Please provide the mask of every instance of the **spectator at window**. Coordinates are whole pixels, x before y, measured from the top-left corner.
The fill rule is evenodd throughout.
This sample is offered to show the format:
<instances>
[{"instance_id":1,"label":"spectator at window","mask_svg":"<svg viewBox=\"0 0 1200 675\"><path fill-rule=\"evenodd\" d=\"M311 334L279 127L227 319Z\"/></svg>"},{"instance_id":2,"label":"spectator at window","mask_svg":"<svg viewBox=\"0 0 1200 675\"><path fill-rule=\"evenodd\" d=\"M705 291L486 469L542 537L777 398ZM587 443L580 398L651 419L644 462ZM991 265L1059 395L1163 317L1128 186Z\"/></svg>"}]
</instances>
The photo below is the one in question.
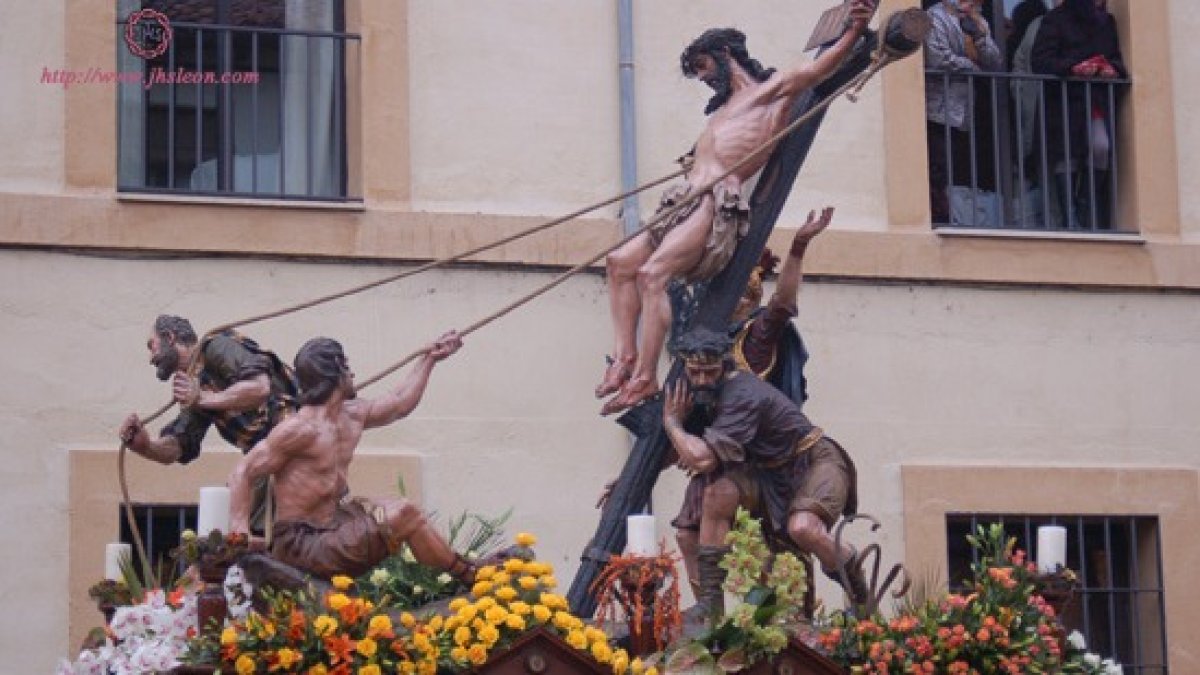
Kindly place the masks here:
<instances>
[{"instance_id":1,"label":"spectator at window","mask_svg":"<svg viewBox=\"0 0 1200 675\"><path fill-rule=\"evenodd\" d=\"M1041 88L1037 81L1018 77L1011 80L1009 85L1013 100L1015 118L1013 134L1017 160L1024 165L1024 170L1013 177L1016 181L1022 174L1034 187L1047 188L1047 183L1044 179L1045 169L1040 161L1040 153L1034 154L1040 134L1038 113ZM1047 11L1045 0L1024 0L1014 8L1012 15L1012 30L1006 41L1009 70L1016 75L1028 75L1033 72L1031 63L1033 46L1043 18ZM1043 205L1040 199L1033 196L1041 193L1032 191L1025 193L1027 203L1022 203L1022 218L1032 209L1037 217L1049 227L1058 227L1057 205L1052 203L1053 213L1041 214ZM1062 0L1055 0L1056 7ZM1026 186L1022 184L1019 189L1024 190Z\"/></svg>"},{"instance_id":2,"label":"spectator at window","mask_svg":"<svg viewBox=\"0 0 1200 675\"><path fill-rule=\"evenodd\" d=\"M1049 158L1058 185L1062 212L1071 216L1067 227L1079 226L1105 228L1110 227L1111 186L1109 176L1115 118L1110 103L1110 88L1090 81L1127 77L1127 72L1121 54L1115 20L1106 10L1105 0L1066 0L1043 18L1032 49L1033 72L1073 79L1046 87L1046 130Z\"/></svg>"},{"instance_id":3,"label":"spectator at window","mask_svg":"<svg viewBox=\"0 0 1200 675\"><path fill-rule=\"evenodd\" d=\"M926 68L948 72L949 76L929 74L926 80L926 97L931 209L934 223L951 223L949 189L952 170L957 174L971 165L969 128L974 122L971 106L971 81L957 73L997 71L1004 65L1001 54L981 13L982 0L944 0L928 9L933 24L924 46Z\"/></svg>"}]
</instances>

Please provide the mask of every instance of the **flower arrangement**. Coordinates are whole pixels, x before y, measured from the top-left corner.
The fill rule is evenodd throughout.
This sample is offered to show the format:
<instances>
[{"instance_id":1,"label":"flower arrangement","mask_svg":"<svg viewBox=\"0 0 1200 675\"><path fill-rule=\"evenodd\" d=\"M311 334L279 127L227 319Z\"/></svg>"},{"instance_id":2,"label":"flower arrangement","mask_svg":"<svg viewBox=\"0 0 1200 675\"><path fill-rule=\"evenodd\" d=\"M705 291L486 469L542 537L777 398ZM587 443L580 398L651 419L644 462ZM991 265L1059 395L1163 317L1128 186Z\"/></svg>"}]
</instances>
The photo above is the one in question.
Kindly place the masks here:
<instances>
[{"instance_id":1,"label":"flower arrangement","mask_svg":"<svg viewBox=\"0 0 1200 675\"><path fill-rule=\"evenodd\" d=\"M373 570L355 579L355 587L360 595L374 600L377 604L402 607L416 607L464 593L469 589L446 573L418 563L406 543L397 555L391 556ZM449 521L447 539L451 548L461 551L469 561L484 558L496 550L503 541L503 527L511 514L510 510L493 519L472 513L463 513ZM524 550L519 555L533 556L532 551Z\"/></svg>"},{"instance_id":2,"label":"flower arrangement","mask_svg":"<svg viewBox=\"0 0 1200 675\"><path fill-rule=\"evenodd\" d=\"M966 594L953 593L929 600L887 621L879 616L859 618L841 611L823 619L819 641L831 658L854 673L914 672L959 675L994 673L1106 673L1085 660L1082 651L1064 644L1062 628L1051 605L1036 592L1036 566L1025 559L1024 551L1014 550L1016 538L1006 538L1002 525L981 526L967 540L979 553Z\"/></svg>"},{"instance_id":3,"label":"flower arrangement","mask_svg":"<svg viewBox=\"0 0 1200 675\"><path fill-rule=\"evenodd\" d=\"M595 620L602 624L622 613L630 622L631 632L641 630L648 620L648 637L658 651L679 636L682 626L679 581L675 555L661 551L658 556L613 555L592 585L599 609ZM646 617L647 609L652 613Z\"/></svg>"},{"instance_id":4,"label":"flower arrangement","mask_svg":"<svg viewBox=\"0 0 1200 675\"><path fill-rule=\"evenodd\" d=\"M180 545L170 553L173 558L188 565L198 564L225 567L232 565L248 549L249 538L243 533L232 533L225 535L216 529L201 538L195 532L186 528L180 535Z\"/></svg>"},{"instance_id":5,"label":"flower arrangement","mask_svg":"<svg viewBox=\"0 0 1200 675\"><path fill-rule=\"evenodd\" d=\"M752 517L746 509L739 508L732 528L725 541L732 548L720 564L727 574L723 589L739 599L737 606L715 622L714 627L705 634L674 651L666 658L666 672L737 672L760 660L777 654L786 647L790 630L803 615L803 597L807 588L805 568L799 559L787 552L772 556L763 537L760 521Z\"/></svg>"},{"instance_id":6,"label":"flower arrangement","mask_svg":"<svg viewBox=\"0 0 1200 675\"><path fill-rule=\"evenodd\" d=\"M196 636L197 610L196 595L179 590L168 594L161 590L148 591L140 603L118 608L107 630L107 638L102 646L82 651L74 662L62 661L56 672L60 675L138 675L143 673L166 671L179 665L189 646L189 641Z\"/></svg>"},{"instance_id":7,"label":"flower arrangement","mask_svg":"<svg viewBox=\"0 0 1200 675\"><path fill-rule=\"evenodd\" d=\"M355 594L356 581L343 575L332 578L333 588L321 598L312 598L303 593L280 593L268 595L269 611L232 622L220 635L220 665L239 675L284 671L320 675L378 675L392 673L425 675L465 671L482 664L530 630L543 627L561 636L566 642L612 668L615 675L658 675L653 669L646 670L640 661L631 662L626 651L612 647L603 631L586 625L568 611L567 599L553 591L557 583L550 564L517 557L498 565L482 567L468 596L453 599L445 612L420 616ZM536 542L531 534L518 534L517 547L528 548Z\"/></svg>"}]
</instances>

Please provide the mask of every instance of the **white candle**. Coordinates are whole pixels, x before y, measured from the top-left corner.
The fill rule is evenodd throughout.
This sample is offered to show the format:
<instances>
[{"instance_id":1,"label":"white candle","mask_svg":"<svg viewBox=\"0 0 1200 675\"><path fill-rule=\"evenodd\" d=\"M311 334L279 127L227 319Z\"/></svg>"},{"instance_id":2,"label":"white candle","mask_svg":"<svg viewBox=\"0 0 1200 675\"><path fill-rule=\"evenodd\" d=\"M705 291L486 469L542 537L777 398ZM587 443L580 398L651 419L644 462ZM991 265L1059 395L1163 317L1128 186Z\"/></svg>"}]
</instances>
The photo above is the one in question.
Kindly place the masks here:
<instances>
[{"instance_id":1,"label":"white candle","mask_svg":"<svg viewBox=\"0 0 1200 675\"><path fill-rule=\"evenodd\" d=\"M131 546L127 543L107 543L105 550L105 579L115 581L123 580L121 569L122 560L131 560Z\"/></svg>"},{"instance_id":2,"label":"white candle","mask_svg":"<svg viewBox=\"0 0 1200 675\"><path fill-rule=\"evenodd\" d=\"M1066 559L1066 527L1050 525L1039 527L1037 533L1037 562L1039 572L1045 574L1057 572L1060 567L1065 567Z\"/></svg>"},{"instance_id":3,"label":"white candle","mask_svg":"<svg viewBox=\"0 0 1200 675\"><path fill-rule=\"evenodd\" d=\"M230 493L228 487L201 487L200 492L197 533L201 537L207 537L214 530L218 530L224 533L228 533L230 526Z\"/></svg>"},{"instance_id":4,"label":"white candle","mask_svg":"<svg viewBox=\"0 0 1200 675\"><path fill-rule=\"evenodd\" d=\"M657 556L659 551L656 533L655 516L646 514L640 514L627 516L627 541L626 552L635 556L650 557Z\"/></svg>"}]
</instances>

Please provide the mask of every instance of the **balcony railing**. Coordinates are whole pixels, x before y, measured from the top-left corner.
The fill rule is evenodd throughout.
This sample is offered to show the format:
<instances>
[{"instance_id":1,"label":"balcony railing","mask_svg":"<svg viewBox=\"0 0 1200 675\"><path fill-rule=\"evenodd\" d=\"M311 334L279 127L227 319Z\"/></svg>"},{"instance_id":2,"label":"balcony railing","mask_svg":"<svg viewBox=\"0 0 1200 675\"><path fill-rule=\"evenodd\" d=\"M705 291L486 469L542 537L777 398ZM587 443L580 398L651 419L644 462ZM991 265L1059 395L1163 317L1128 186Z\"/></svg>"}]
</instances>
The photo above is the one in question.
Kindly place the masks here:
<instances>
[{"instance_id":1,"label":"balcony railing","mask_svg":"<svg viewBox=\"0 0 1200 675\"><path fill-rule=\"evenodd\" d=\"M966 73L926 70L926 90L943 94L943 100L965 88L967 102L964 127L930 123L931 200L934 204L934 226L1070 232L1135 232L1135 228L1121 223L1120 182L1124 166L1120 150L1120 104L1131 82L1126 79L1084 79L1010 73ZM939 186L934 165L941 161L946 183L942 215L937 207Z\"/></svg>"},{"instance_id":2,"label":"balcony railing","mask_svg":"<svg viewBox=\"0 0 1200 675\"><path fill-rule=\"evenodd\" d=\"M215 196L334 201L359 201L361 193L350 157L356 154L360 130L355 122L359 103L360 36L334 31L171 22L173 36L165 54L147 61L128 53L123 42L124 22L117 25L120 70L143 73L142 83L121 80L118 95L119 119L118 188L123 191Z\"/></svg>"}]
</instances>

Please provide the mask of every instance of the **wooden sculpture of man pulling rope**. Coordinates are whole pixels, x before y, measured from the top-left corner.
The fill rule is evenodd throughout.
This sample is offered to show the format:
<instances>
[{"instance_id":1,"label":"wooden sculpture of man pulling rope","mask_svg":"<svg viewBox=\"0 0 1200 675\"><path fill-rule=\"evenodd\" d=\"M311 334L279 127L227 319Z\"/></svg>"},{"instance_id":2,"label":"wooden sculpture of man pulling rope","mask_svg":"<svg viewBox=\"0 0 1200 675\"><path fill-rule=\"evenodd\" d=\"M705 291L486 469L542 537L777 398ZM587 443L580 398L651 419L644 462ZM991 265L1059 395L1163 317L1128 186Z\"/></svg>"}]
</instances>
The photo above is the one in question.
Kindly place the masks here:
<instances>
[{"instance_id":1,"label":"wooden sculpture of man pulling rope","mask_svg":"<svg viewBox=\"0 0 1200 675\"><path fill-rule=\"evenodd\" d=\"M608 415L636 405L658 393L657 364L672 317L666 286L676 277L692 282L710 280L726 266L748 226L749 214L741 186L766 164L773 145L763 147L765 142L788 125L788 114L796 97L834 73L866 28L875 10L876 0L852 0L849 23L842 37L813 61L782 72L762 68L746 51L744 34L734 29L711 29L699 37L680 55L683 75L698 78L716 91L705 112L712 115L697 141L684 183L666 190L661 207L669 208L690 197L691 202L607 256L607 271L615 344L610 364L595 391L597 398L617 394L605 403L600 413ZM725 176L729 169L752 153L756 156ZM694 192L714 182L710 192L698 197Z\"/></svg>"}]
</instances>

